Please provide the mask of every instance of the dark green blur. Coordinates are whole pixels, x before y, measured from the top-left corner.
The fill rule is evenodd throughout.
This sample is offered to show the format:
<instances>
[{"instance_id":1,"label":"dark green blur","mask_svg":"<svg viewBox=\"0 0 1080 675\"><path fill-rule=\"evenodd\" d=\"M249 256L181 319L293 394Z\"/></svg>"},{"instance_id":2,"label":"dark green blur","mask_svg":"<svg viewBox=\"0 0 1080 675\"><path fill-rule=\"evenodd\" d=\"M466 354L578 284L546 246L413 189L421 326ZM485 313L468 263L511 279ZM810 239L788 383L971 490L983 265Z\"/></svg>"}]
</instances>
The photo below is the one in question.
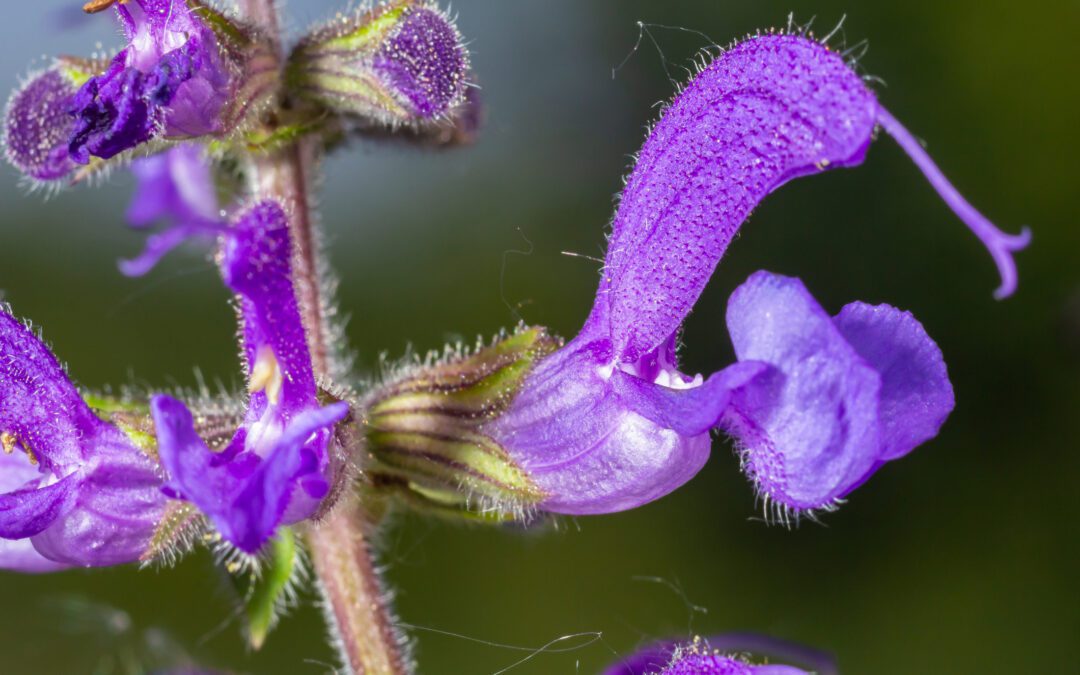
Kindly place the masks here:
<instances>
[{"instance_id":1,"label":"dark green blur","mask_svg":"<svg viewBox=\"0 0 1080 675\"><path fill-rule=\"evenodd\" d=\"M327 164L323 204L327 236L359 365L372 369L380 353L440 347L445 340L491 333L521 317L571 337L589 310L599 265L561 251L600 257L613 197L660 99L668 98L687 63L708 35L720 45L757 28L784 25L789 8L826 34L847 11L846 43L870 40L861 68L889 83L877 88L884 103L917 135L972 202L1009 231L1030 224L1035 244L1019 257L1020 291L1004 303L990 297L998 281L989 258L889 139L878 140L863 167L796 181L768 199L742 231L687 326L686 369L712 372L732 358L722 315L728 293L757 268L800 276L828 309L858 298L913 310L945 352L959 406L938 438L880 472L839 511L791 532L756 521L753 495L727 445L717 441L712 462L688 487L659 502L624 515L563 520L541 533L462 527L405 516L386 532L384 558L402 622L413 625L422 674L495 673L525 659L510 674L590 673L649 638L761 631L834 651L845 674L1080 672L1072 648L1080 631L1077 573L1080 532L1080 236L1077 66L1080 5L1073 0L983 1L884 0L872 3L603 0L454 1L489 107L488 125L475 149L437 155L386 144L355 144ZM195 249L175 255L145 279L123 279L113 261L138 250L142 238L122 228L130 180L119 174L102 190L77 189L50 200L18 191L14 172L5 168L0 186L0 287L18 315L34 320L82 385L194 386L199 378L235 387L239 377L232 311L216 274ZM171 570L75 572L46 577L0 576L0 673L120 673L139 660L133 643L150 638L152 651L183 651L206 664L249 673L322 673L333 660L310 601L271 636L260 654L246 655L224 584L204 553ZM55 9L78 2L13 3L0 31L7 87L41 51L86 52L97 38L115 44L107 18L68 33L54 30ZM343 0L290 2L293 27L329 15ZM637 52L611 77L638 39L637 20L694 30L650 29ZM552 645L562 653L522 652L574 633L602 633L600 641L585 636ZM131 617L93 610L86 601L117 608Z\"/></svg>"}]
</instances>

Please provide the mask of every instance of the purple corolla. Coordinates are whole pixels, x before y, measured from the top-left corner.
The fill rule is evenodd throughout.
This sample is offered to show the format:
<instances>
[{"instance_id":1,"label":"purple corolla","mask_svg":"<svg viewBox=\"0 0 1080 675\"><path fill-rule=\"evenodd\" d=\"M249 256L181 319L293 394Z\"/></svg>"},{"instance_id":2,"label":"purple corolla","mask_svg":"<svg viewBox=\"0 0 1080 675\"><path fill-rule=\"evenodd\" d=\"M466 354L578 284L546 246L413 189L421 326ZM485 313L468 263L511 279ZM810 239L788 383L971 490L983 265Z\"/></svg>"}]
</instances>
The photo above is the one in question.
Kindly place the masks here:
<instances>
[{"instance_id":1,"label":"purple corolla","mask_svg":"<svg viewBox=\"0 0 1080 675\"><path fill-rule=\"evenodd\" d=\"M71 158L82 165L88 163L91 156L106 159L159 136L171 139L196 137L222 132L222 113L236 85L237 66L228 60L214 33L197 13L197 6L179 0L134 0L114 6L129 45L118 53L103 74L90 78L80 89L69 107L75 123L69 145Z\"/></svg>"},{"instance_id":2,"label":"purple corolla","mask_svg":"<svg viewBox=\"0 0 1080 675\"><path fill-rule=\"evenodd\" d=\"M146 447L94 412L67 377L56 358L29 329L5 311L0 311L0 554L0 568L29 572L41 572L73 567L105 566L137 561L147 549L164 512L166 498L160 490L162 482L154 460L152 444Z\"/></svg>"},{"instance_id":3,"label":"purple corolla","mask_svg":"<svg viewBox=\"0 0 1080 675\"><path fill-rule=\"evenodd\" d=\"M161 461L169 477L167 492L192 502L209 518L224 538L250 554L258 551L280 525L294 523L315 515L329 492L340 463L329 451L334 424L346 417L350 407L341 401L321 407L304 330L293 286L290 240L285 212L276 202L260 202L243 213L225 236L220 264L225 282L239 297L250 397L244 422L224 449L211 450L197 433L192 414L182 402L164 394L153 397L151 404Z\"/></svg>"},{"instance_id":4,"label":"purple corolla","mask_svg":"<svg viewBox=\"0 0 1080 675\"><path fill-rule=\"evenodd\" d=\"M122 261L119 268L127 276L140 276L150 271L168 252L193 237L214 238L224 232L226 224L219 208L212 166L202 147L194 143L179 144L166 152L137 160L131 164L137 187L127 214L127 219L131 226L138 229L145 229L161 222L162 229L148 237L143 252L134 259Z\"/></svg>"}]
</instances>

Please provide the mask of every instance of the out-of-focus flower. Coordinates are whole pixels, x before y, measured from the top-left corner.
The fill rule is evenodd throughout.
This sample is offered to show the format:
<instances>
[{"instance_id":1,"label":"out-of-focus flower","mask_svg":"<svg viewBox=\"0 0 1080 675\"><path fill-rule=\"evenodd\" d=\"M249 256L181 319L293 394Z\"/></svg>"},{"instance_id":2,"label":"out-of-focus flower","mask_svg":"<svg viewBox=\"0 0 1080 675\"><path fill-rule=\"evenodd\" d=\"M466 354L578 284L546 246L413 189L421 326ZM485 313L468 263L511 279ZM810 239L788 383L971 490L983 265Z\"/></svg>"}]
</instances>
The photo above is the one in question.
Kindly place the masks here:
<instances>
[{"instance_id":1,"label":"out-of-focus flower","mask_svg":"<svg viewBox=\"0 0 1080 675\"><path fill-rule=\"evenodd\" d=\"M134 259L121 262L120 269L127 276L138 276L149 272L168 252L192 237L214 238L223 233L226 227L218 202L211 164L202 147L193 143L179 145L164 153L137 160L131 165L137 184L136 191L127 213L128 222L135 228L146 229L157 223L163 223L163 230L149 236L143 252Z\"/></svg>"},{"instance_id":2,"label":"out-of-focus flower","mask_svg":"<svg viewBox=\"0 0 1080 675\"><path fill-rule=\"evenodd\" d=\"M647 647L608 669L602 675L809 675L806 671L788 665L768 664L753 665L744 655L712 648L708 641L698 638L687 644L666 642Z\"/></svg>"}]
</instances>

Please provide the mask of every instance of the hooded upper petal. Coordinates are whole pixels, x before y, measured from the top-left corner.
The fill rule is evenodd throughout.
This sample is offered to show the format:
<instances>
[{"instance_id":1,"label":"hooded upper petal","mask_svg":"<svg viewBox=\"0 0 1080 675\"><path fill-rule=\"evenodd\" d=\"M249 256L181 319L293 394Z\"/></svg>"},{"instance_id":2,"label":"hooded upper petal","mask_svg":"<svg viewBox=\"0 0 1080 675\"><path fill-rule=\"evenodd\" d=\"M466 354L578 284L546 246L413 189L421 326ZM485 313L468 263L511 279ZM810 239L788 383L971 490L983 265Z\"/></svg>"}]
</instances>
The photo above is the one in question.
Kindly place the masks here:
<instances>
[{"instance_id":1,"label":"hooded upper petal","mask_svg":"<svg viewBox=\"0 0 1080 675\"><path fill-rule=\"evenodd\" d=\"M765 196L792 178L861 162L868 147L876 121L877 99L839 55L811 40L795 36L768 36L747 40L718 57L678 95L649 134L623 190L613 224L594 320L608 322L616 353L625 361L637 360L662 345L680 327L743 221Z\"/></svg>"}]
</instances>

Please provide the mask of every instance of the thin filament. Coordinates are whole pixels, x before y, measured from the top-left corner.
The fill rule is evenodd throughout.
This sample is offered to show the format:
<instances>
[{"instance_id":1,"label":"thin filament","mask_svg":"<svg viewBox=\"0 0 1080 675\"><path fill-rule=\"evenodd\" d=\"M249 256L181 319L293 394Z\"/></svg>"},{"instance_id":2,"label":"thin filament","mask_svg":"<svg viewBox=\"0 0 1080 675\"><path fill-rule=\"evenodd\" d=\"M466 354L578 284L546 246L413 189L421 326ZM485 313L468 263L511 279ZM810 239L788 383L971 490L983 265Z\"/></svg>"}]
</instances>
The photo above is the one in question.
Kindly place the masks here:
<instances>
[{"instance_id":1,"label":"thin filament","mask_svg":"<svg viewBox=\"0 0 1080 675\"><path fill-rule=\"evenodd\" d=\"M992 257L998 269L1002 283L993 295L998 299L1004 299L1016 291L1018 275L1012 253L1024 249L1031 241L1031 230L1025 226L1017 236L1003 232L971 205L948 180L912 134L884 108L879 105L877 118L880 125L900 146L920 169L944 201L981 241Z\"/></svg>"}]
</instances>

